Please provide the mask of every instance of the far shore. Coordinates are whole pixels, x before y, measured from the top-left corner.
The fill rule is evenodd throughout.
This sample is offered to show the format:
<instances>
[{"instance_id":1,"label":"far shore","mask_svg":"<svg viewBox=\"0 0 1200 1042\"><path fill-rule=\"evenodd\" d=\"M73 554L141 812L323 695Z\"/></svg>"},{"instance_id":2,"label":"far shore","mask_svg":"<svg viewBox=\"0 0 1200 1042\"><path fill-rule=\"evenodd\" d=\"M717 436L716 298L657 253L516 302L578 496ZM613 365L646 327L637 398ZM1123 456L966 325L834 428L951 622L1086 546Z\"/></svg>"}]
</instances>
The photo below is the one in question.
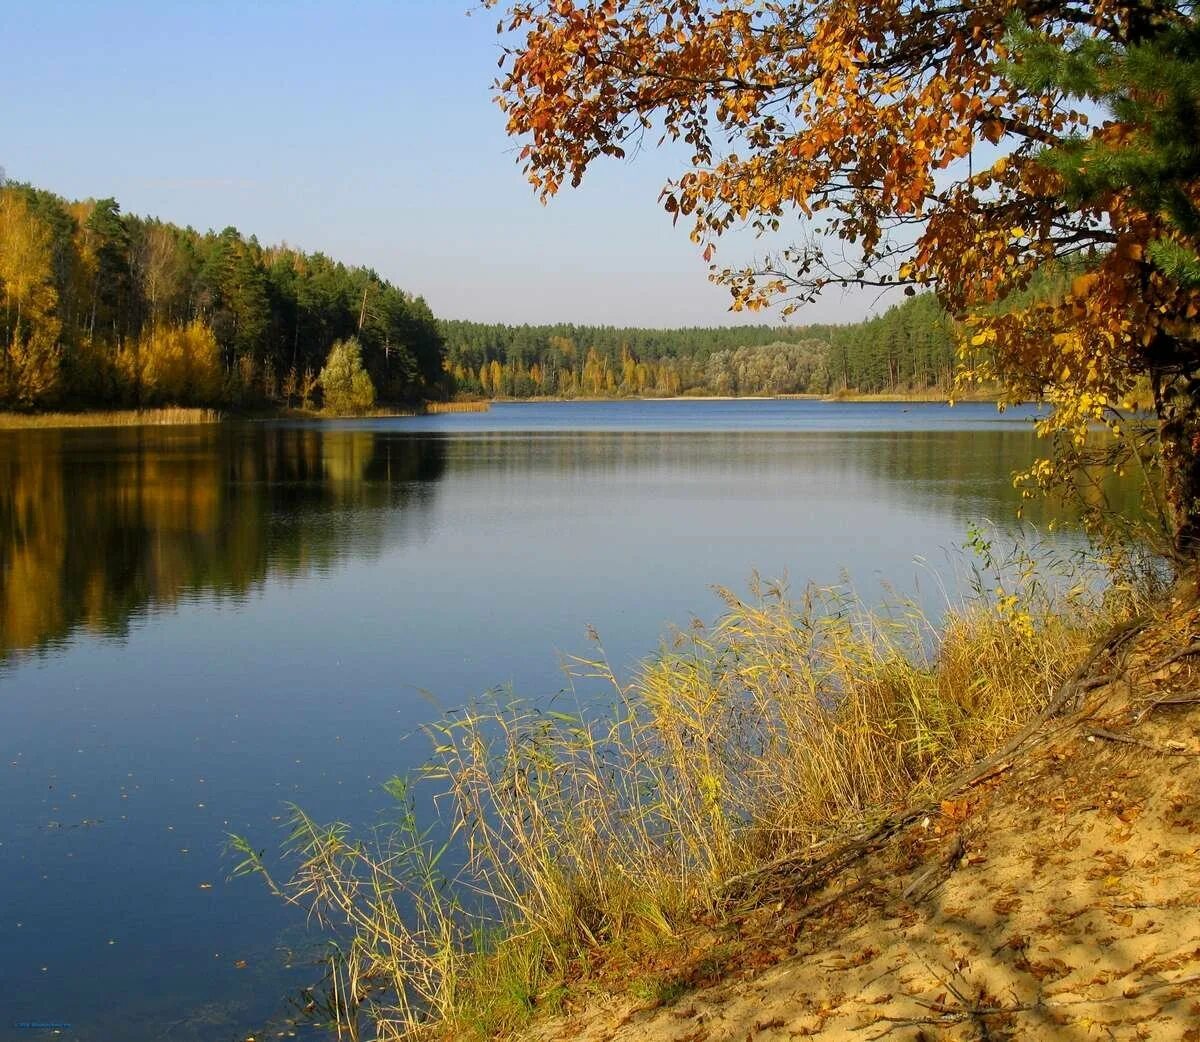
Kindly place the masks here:
<instances>
[{"instance_id":1,"label":"far shore","mask_svg":"<svg viewBox=\"0 0 1200 1042\"><path fill-rule=\"evenodd\" d=\"M486 412L491 404L486 401L470 402L431 402L415 407L382 407L365 413L339 414L298 407L282 407L264 410L222 410L197 407L167 407L143 409L24 412L0 412L0 430L162 426L180 426L219 423L227 419L256 420L298 419L307 420L332 420L386 418L405 418L428 414Z\"/></svg>"},{"instance_id":2,"label":"far shore","mask_svg":"<svg viewBox=\"0 0 1200 1042\"><path fill-rule=\"evenodd\" d=\"M156 426L218 423L226 419L284 419L325 420L416 417L430 414L484 412L493 404L537 404L542 403L778 401L797 400L834 404L844 403L948 404L947 394L930 392L871 393L759 395L691 395L624 397L578 397L542 396L527 398L500 398L429 403L416 407L382 407L363 414L343 415L296 407L225 412L207 408L166 407L146 409L58 411L32 413L0 412L0 430L39 428L43 429L127 426ZM956 402L995 403L994 395L956 395Z\"/></svg>"},{"instance_id":3,"label":"far shore","mask_svg":"<svg viewBox=\"0 0 1200 1042\"><path fill-rule=\"evenodd\" d=\"M504 404L627 402L694 402L717 401L812 401L835 404L841 402L916 403L947 404L950 400L949 394L929 392L864 393L842 393L832 394L806 393L771 395L665 395L620 397L614 396L573 396L495 397L487 400L493 403ZM983 393L974 395L960 395L953 397L956 402L996 403L995 394Z\"/></svg>"}]
</instances>

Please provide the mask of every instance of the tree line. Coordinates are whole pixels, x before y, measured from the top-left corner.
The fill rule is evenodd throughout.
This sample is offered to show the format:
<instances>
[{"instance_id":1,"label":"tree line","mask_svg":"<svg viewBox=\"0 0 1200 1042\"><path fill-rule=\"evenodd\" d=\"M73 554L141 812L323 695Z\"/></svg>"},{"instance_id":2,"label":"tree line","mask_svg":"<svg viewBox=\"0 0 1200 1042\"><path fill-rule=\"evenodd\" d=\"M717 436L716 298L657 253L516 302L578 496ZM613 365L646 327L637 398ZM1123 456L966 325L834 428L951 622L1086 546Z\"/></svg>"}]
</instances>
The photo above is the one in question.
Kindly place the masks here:
<instances>
[{"instance_id":1,"label":"tree line","mask_svg":"<svg viewBox=\"0 0 1200 1042\"><path fill-rule=\"evenodd\" d=\"M26 184L0 183L0 407L48 408L176 404L254 406L310 404L319 390L318 375L336 341L356 338L367 371L381 399L397 402L446 396L450 391L440 330L425 300L401 290L371 270L284 245L266 247L232 227L206 232L123 213L115 199L71 201Z\"/></svg>"},{"instance_id":2,"label":"tree line","mask_svg":"<svg viewBox=\"0 0 1200 1042\"><path fill-rule=\"evenodd\" d=\"M593 397L616 396L832 394L840 391L885 392L949 390L955 377L955 328L932 294L922 294L895 306L882 315L856 324L836 325L712 327L665 330L565 324L516 326L445 320L439 324L448 349L446 364L459 392L500 397Z\"/></svg>"},{"instance_id":3,"label":"tree line","mask_svg":"<svg viewBox=\"0 0 1200 1042\"><path fill-rule=\"evenodd\" d=\"M516 326L436 319L424 301L393 286L373 271L285 245L265 247L231 227L205 232L123 213L115 199L70 201L30 185L7 182L0 194L0 408L140 407L162 404L252 407L324 405L349 412L383 402L408 402L457 394L502 397L737 395L948 390L955 374L955 334L950 322L930 293L909 299L878 317L858 324L647 329L567 324ZM340 347L356 342L367 381ZM320 379L323 370L343 376L337 394Z\"/></svg>"}]
</instances>

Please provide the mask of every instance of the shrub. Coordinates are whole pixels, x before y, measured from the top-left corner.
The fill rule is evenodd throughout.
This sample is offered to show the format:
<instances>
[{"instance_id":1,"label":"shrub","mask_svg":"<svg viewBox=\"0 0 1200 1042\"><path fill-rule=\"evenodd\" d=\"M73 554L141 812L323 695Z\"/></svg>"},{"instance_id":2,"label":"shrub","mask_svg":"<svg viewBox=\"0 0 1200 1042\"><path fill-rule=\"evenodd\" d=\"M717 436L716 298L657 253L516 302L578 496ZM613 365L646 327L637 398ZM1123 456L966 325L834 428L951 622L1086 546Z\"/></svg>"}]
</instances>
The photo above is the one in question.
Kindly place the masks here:
<instances>
[{"instance_id":1,"label":"shrub","mask_svg":"<svg viewBox=\"0 0 1200 1042\"><path fill-rule=\"evenodd\" d=\"M375 388L368 373L363 366L360 345L355 337L335 342L319 377L326 411L339 414L349 414L365 412L374 406L376 395Z\"/></svg>"}]
</instances>

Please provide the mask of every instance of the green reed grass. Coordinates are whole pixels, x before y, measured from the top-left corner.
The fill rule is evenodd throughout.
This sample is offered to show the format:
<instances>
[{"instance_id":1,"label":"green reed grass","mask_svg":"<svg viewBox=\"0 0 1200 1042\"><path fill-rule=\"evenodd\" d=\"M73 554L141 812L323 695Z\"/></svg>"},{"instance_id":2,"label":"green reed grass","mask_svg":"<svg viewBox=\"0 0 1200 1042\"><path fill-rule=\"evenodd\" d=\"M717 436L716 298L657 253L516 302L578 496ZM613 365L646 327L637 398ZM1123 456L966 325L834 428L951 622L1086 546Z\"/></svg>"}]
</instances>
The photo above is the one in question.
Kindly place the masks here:
<instances>
[{"instance_id":1,"label":"green reed grass","mask_svg":"<svg viewBox=\"0 0 1200 1042\"><path fill-rule=\"evenodd\" d=\"M726 610L716 623L675 633L626 685L600 656L571 663L573 704L536 705L492 696L429 727L434 755L414 781L432 786L451 836L438 844L418 829L409 783L392 783L402 814L399 825L368 844L354 839L344 825L323 826L295 812L289 880L277 882L244 839L233 842L245 857L239 870L261 872L278 895L309 906L344 937L338 968L339 1018L346 1031L378 1039L502 1034L557 1003L604 953L647 951L723 907L729 882L790 855L817 853L933 789L936 783L994 749L1036 714L1104 628L1141 610L1142 585L1115 571L1101 587L1084 559L1039 560L1023 552L1001 562L978 532L972 537L980 560L972 592L936 623L903 599L873 610L846 588L809 588L793 599L782 586L754 581L746 598L720 590ZM445 869L451 850L461 868Z\"/></svg>"}]
</instances>

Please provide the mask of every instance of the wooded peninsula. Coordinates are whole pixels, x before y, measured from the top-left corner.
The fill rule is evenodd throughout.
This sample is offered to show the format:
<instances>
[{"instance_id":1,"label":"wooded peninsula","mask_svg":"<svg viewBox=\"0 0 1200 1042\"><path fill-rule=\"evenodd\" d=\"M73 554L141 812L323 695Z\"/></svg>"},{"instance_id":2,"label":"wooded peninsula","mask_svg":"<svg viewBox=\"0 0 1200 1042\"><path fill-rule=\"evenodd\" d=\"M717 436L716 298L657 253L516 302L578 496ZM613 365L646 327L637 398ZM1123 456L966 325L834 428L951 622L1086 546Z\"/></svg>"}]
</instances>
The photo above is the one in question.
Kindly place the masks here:
<instances>
[{"instance_id":1,"label":"wooded peninsula","mask_svg":"<svg viewBox=\"0 0 1200 1042\"><path fill-rule=\"evenodd\" d=\"M10 183L0 188L0 324L0 407L28 409L136 408L159 405L221 406L242 409L308 404L319 391L318 376L335 342L356 337L366 369L380 397L394 402L449 396L450 390L443 367L444 344L433 314L421 298L402 291L373 271L285 245L266 247L234 228L205 232L123 213L114 198L71 202L29 185Z\"/></svg>"},{"instance_id":2,"label":"wooded peninsula","mask_svg":"<svg viewBox=\"0 0 1200 1042\"><path fill-rule=\"evenodd\" d=\"M654 397L684 395L755 396L812 393L950 393L956 365L954 325L931 294L920 294L867 321L842 325L753 325L708 328L658 329L563 324L513 326L436 318L423 299L392 284L375 271L285 245L265 246L234 228L205 232L123 212L114 198L71 201L29 185L13 182L0 186L0 407L25 411L198 406L245 410L330 406L320 373L332 361L342 368L358 365L353 358L331 357L334 345L354 340L376 398L391 405L464 397Z\"/></svg>"}]
</instances>

